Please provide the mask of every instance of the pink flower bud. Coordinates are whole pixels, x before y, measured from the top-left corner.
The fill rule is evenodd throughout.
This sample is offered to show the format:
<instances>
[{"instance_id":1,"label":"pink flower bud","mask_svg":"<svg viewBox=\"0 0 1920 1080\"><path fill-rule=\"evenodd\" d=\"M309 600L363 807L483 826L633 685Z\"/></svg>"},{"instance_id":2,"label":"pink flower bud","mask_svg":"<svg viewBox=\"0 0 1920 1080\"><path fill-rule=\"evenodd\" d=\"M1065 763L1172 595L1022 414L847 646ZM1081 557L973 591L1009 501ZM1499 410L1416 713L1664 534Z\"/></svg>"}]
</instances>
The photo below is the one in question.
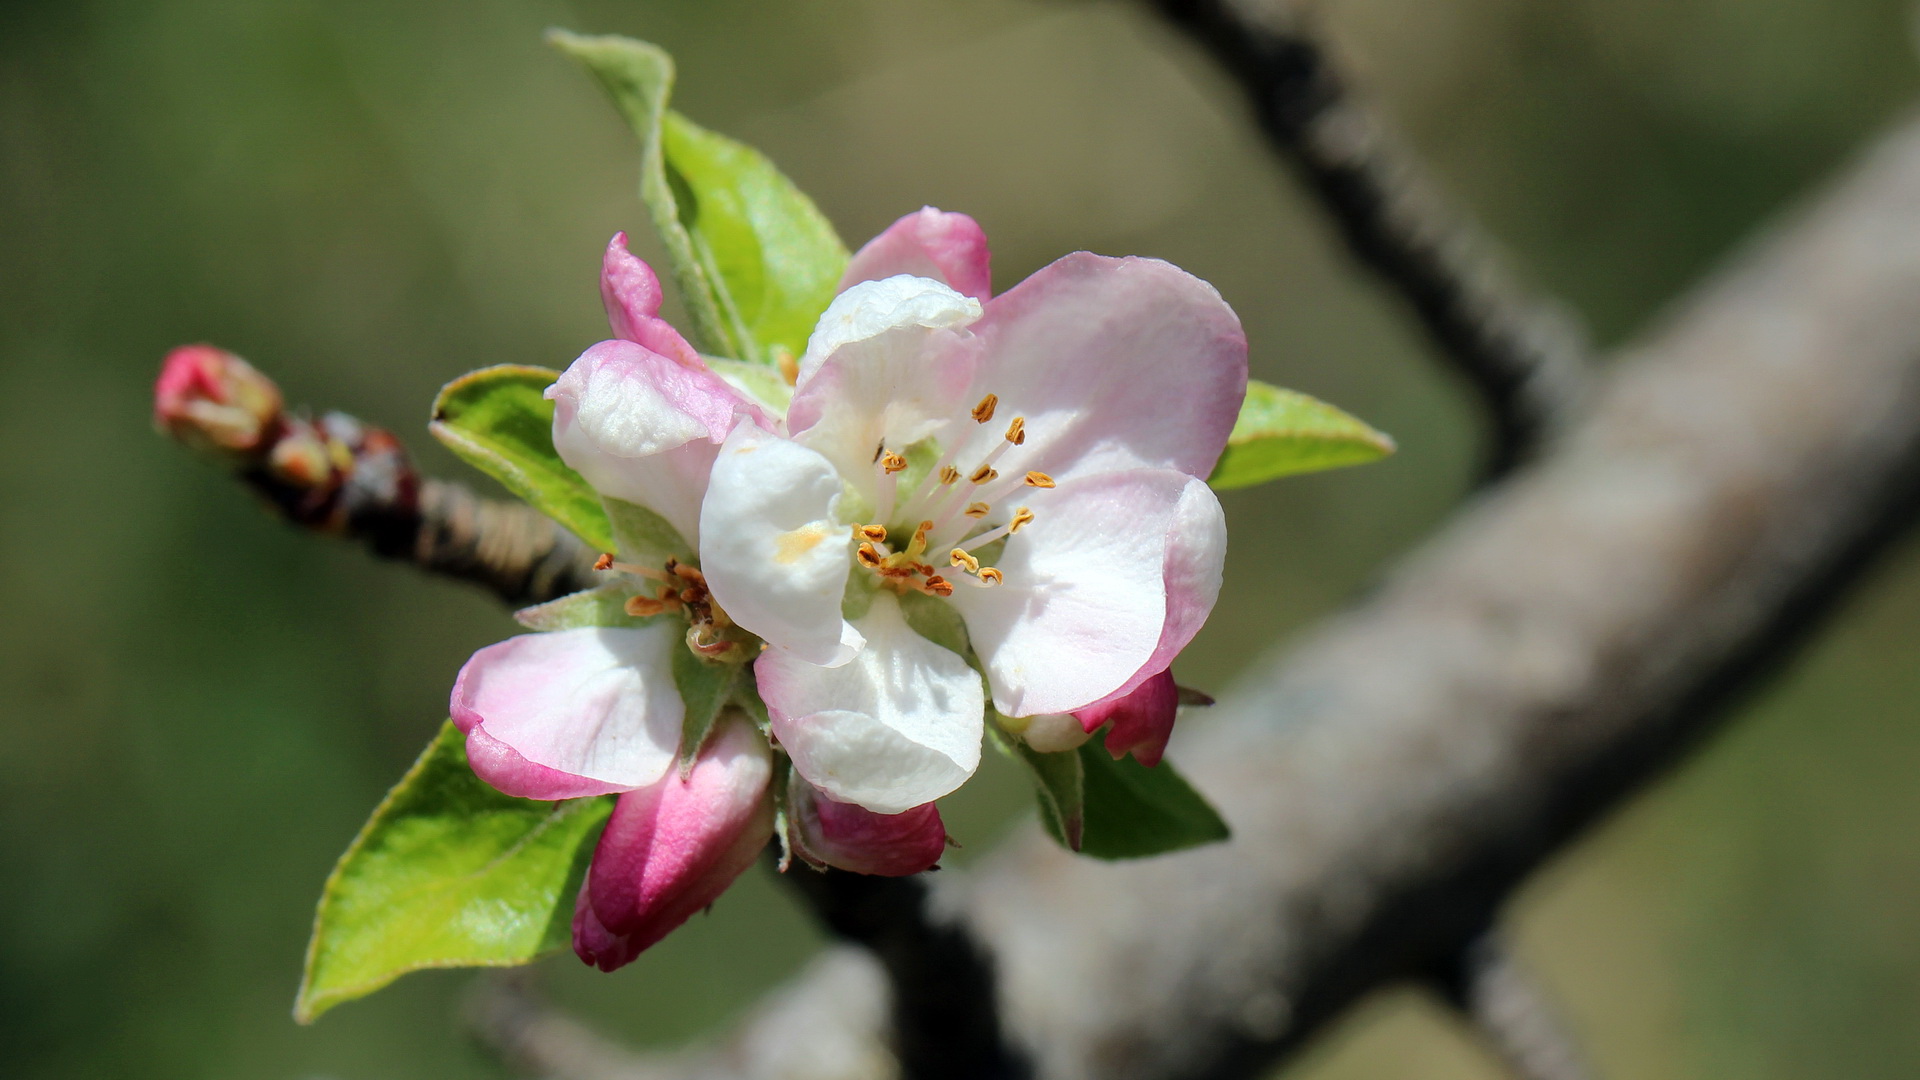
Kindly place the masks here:
<instances>
[{"instance_id":1,"label":"pink flower bud","mask_svg":"<svg viewBox=\"0 0 1920 1080\"><path fill-rule=\"evenodd\" d=\"M769 793L772 769L769 745L750 722L737 717L723 721L685 779L673 768L659 782L622 794L601 838L575 910L574 948L582 960L609 972L625 964L714 901L750 865L771 836L775 811Z\"/></svg>"},{"instance_id":2,"label":"pink flower bud","mask_svg":"<svg viewBox=\"0 0 1920 1080\"><path fill-rule=\"evenodd\" d=\"M1121 698L1077 711L1074 715L1089 733L1110 722L1112 726L1107 735L1106 748L1116 760L1131 752L1142 765L1156 766L1162 758L1175 721L1180 694L1169 670L1164 669Z\"/></svg>"},{"instance_id":3,"label":"pink flower bud","mask_svg":"<svg viewBox=\"0 0 1920 1080\"><path fill-rule=\"evenodd\" d=\"M178 347L168 354L155 385L155 423L165 432L197 449L244 454L256 450L279 419L283 405L277 385L235 355L207 344Z\"/></svg>"},{"instance_id":4,"label":"pink flower bud","mask_svg":"<svg viewBox=\"0 0 1920 1080\"><path fill-rule=\"evenodd\" d=\"M894 815L878 814L857 805L835 801L796 775L789 789L789 838L803 859L854 872L882 876L908 876L934 867L946 848L946 833L936 807L931 802Z\"/></svg>"}]
</instances>

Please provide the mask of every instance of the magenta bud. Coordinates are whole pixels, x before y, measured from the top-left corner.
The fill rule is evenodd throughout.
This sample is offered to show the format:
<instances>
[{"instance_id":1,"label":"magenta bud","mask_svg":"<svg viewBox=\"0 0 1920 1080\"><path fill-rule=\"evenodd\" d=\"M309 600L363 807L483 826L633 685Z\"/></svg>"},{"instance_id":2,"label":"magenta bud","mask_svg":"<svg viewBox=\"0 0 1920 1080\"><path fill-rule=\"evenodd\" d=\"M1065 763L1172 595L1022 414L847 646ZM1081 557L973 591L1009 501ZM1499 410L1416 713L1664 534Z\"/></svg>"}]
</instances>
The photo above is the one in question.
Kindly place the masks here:
<instances>
[{"instance_id":1,"label":"magenta bud","mask_svg":"<svg viewBox=\"0 0 1920 1080\"><path fill-rule=\"evenodd\" d=\"M807 861L857 873L882 876L906 876L933 868L944 853L947 835L935 805L930 802L895 815L878 814L857 805L835 801L795 775L789 789L789 838L799 855Z\"/></svg>"},{"instance_id":2,"label":"magenta bud","mask_svg":"<svg viewBox=\"0 0 1920 1080\"><path fill-rule=\"evenodd\" d=\"M775 814L770 793L772 771L771 752L765 738L745 718L733 717L713 735L684 780L679 769L670 769L660 781L621 795L600 841L576 906L573 947L582 960L607 972L622 966L718 898L755 859L771 836Z\"/></svg>"},{"instance_id":3,"label":"magenta bud","mask_svg":"<svg viewBox=\"0 0 1920 1080\"><path fill-rule=\"evenodd\" d=\"M1131 752L1142 765L1157 766L1163 755L1175 723L1180 693L1168 669L1144 681L1126 696L1074 712L1089 734L1110 723L1105 746L1116 760Z\"/></svg>"},{"instance_id":4,"label":"magenta bud","mask_svg":"<svg viewBox=\"0 0 1920 1080\"><path fill-rule=\"evenodd\" d=\"M196 449L243 454L257 450L280 418L284 402L276 385L236 355L209 345L190 345L173 349L167 356L155 385L154 421L159 428Z\"/></svg>"}]
</instances>

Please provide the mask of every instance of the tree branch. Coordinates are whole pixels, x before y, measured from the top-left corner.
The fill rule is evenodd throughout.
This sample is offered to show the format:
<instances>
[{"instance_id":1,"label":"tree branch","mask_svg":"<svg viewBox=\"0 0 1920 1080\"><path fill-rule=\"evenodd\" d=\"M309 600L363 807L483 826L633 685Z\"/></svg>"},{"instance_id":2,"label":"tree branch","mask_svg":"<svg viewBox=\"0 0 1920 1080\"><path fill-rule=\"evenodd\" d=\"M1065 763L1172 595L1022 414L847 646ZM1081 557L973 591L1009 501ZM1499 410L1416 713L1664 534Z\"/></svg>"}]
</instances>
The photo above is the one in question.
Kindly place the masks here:
<instances>
[{"instance_id":1,"label":"tree branch","mask_svg":"<svg viewBox=\"0 0 1920 1080\"><path fill-rule=\"evenodd\" d=\"M1483 934L1460 954L1455 965L1437 980L1442 995L1471 1021L1497 1055L1509 1066L1517 1080L1592 1080L1593 1072L1548 996L1530 972L1512 955L1509 945L1496 931Z\"/></svg>"},{"instance_id":2,"label":"tree branch","mask_svg":"<svg viewBox=\"0 0 1920 1080\"><path fill-rule=\"evenodd\" d=\"M1524 295L1499 264L1490 243L1445 204L1417 161L1395 144L1380 121L1355 98L1304 14L1285 2L1265 3L1257 14L1248 0L1150 0L1159 13L1202 45L1241 85L1268 140L1325 210L1353 254L1399 294L1457 372L1474 387L1491 416L1492 436L1487 473L1497 476L1525 458L1569 418L1585 387L1587 359L1582 333L1561 309Z\"/></svg>"}]
</instances>

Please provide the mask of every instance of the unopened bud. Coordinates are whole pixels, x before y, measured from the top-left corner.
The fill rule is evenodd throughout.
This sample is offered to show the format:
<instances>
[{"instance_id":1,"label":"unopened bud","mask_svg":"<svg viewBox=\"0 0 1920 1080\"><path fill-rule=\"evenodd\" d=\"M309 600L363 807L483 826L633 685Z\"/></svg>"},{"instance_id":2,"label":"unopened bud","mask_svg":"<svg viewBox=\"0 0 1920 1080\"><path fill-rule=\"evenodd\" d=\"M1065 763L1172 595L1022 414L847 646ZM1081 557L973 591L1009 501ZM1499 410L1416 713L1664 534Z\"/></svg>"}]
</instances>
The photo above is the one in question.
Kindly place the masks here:
<instances>
[{"instance_id":1,"label":"unopened bud","mask_svg":"<svg viewBox=\"0 0 1920 1080\"><path fill-rule=\"evenodd\" d=\"M208 344L178 347L168 354L155 385L154 419L158 428L196 449L238 454L256 451L281 418L283 403L277 385L237 356Z\"/></svg>"},{"instance_id":2,"label":"unopened bud","mask_svg":"<svg viewBox=\"0 0 1920 1080\"><path fill-rule=\"evenodd\" d=\"M904 876L935 868L946 847L947 835L936 807L931 802L894 815L882 815L850 803L837 802L795 775L788 789L788 840L803 859L815 864L877 876Z\"/></svg>"}]
</instances>

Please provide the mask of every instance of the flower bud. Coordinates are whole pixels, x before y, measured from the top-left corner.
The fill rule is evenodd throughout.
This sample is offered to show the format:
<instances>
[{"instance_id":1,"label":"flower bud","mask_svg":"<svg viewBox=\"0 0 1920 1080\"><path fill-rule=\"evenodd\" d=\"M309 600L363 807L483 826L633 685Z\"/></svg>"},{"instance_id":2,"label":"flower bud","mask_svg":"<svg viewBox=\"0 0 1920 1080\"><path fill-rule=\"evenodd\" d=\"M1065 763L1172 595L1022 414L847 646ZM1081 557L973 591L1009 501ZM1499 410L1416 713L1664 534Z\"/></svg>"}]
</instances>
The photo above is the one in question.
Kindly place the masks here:
<instances>
[{"instance_id":1,"label":"flower bud","mask_svg":"<svg viewBox=\"0 0 1920 1080\"><path fill-rule=\"evenodd\" d=\"M283 405L277 385L235 355L207 344L178 347L168 354L155 385L155 422L159 428L193 448L241 455L257 450L280 417Z\"/></svg>"},{"instance_id":2,"label":"flower bud","mask_svg":"<svg viewBox=\"0 0 1920 1080\"><path fill-rule=\"evenodd\" d=\"M796 775L789 788L789 839L804 860L853 872L881 876L908 876L934 867L946 848L946 831L934 803L928 803L894 815L878 814L857 805L835 801Z\"/></svg>"},{"instance_id":3,"label":"flower bud","mask_svg":"<svg viewBox=\"0 0 1920 1080\"><path fill-rule=\"evenodd\" d=\"M1091 733L1076 716L1065 714L1042 714L1027 718L1021 736L1033 750L1044 753L1060 752L1076 749L1091 738Z\"/></svg>"},{"instance_id":4,"label":"flower bud","mask_svg":"<svg viewBox=\"0 0 1920 1080\"><path fill-rule=\"evenodd\" d=\"M1179 692L1169 670L1163 670L1123 697L1077 711L1074 715L1088 734L1111 722L1105 746L1116 760L1131 752L1142 765L1157 766L1165 751L1177 714Z\"/></svg>"},{"instance_id":5,"label":"flower bud","mask_svg":"<svg viewBox=\"0 0 1920 1080\"><path fill-rule=\"evenodd\" d=\"M723 721L685 778L673 768L659 781L621 796L601 838L575 910L574 947L581 959L608 972L622 966L718 898L752 862L771 836L775 812L769 794L772 768L769 744L749 721L736 715Z\"/></svg>"}]
</instances>

